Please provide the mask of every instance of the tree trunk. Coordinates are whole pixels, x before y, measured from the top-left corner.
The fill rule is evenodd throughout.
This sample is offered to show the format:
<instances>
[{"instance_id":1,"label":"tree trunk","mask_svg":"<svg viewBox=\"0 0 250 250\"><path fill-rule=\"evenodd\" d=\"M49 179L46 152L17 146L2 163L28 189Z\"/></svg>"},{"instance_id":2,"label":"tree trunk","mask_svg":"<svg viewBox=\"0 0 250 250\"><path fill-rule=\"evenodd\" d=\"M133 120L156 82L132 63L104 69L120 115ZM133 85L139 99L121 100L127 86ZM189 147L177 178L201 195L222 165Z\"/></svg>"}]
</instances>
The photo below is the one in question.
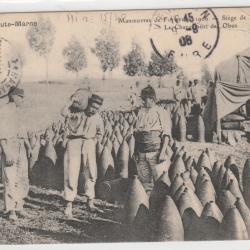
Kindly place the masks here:
<instances>
[{"instance_id":1,"label":"tree trunk","mask_svg":"<svg viewBox=\"0 0 250 250\"><path fill-rule=\"evenodd\" d=\"M75 76L76 74L75 84L77 84L78 83L79 73L77 70L76 72Z\"/></svg>"},{"instance_id":2,"label":"tree trunk","mask_svg":"<svg viewBox=\"0 0 250 250\"><path fill-rule=\"evenodd\" d=\"M48 57L48 53L45 58L46 62L46 84L48 85L49 84L48 77L48 60L49 62Z\"/></svg>"},{"instance_id":3,"label":"tree trunk","mask_svg":"<svg viewBox=\"0 0 250 250\"><path fill-rule=\"evenodd\" d=\"M110 70L109 73L109 79L112 79L112 70Z\"/></svg>"},{"instance_id":4,"label":"tree trunk","mask_svg":"<svg viewBox=\"0 0 250 250\"><path fill-rule=\"evenodd\" d=\"M160 76L158 80L159 84L159 88L162 88L162 78Z\"/></svg>"},{"instance_id":5,"label":"tree trunk","mask_svg":"<svg viewBox=\"0 0 250 250\"><path fill-rule=\"evenodd\" d=\"M103 80L104 82L105 78L105 71L103 71L102 81Z\"/></svg>"},{"instance_id":6,"label":"tree trunk","mask_svg":"<svg viewBox=\"0 0 250 250\"><path fill-rule=\"evenodd\" d=\"M136 74L135 78L137 82L138 80L138 83L141 79L142 78L140 74Z\"/></svg>"}]
</instances>

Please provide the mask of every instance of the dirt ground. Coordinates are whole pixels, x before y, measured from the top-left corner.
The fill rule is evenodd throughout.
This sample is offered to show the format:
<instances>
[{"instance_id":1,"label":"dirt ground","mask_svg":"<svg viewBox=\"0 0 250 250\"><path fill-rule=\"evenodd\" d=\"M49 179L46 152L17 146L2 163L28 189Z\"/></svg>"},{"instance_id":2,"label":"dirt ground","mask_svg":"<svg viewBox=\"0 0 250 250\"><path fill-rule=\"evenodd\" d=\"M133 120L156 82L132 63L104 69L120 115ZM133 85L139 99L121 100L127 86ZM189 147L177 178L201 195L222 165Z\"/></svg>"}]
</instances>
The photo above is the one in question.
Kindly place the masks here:
<instances>
[{"instance_id":1,"label":"dirt ground","mask_svg":"<svg viewBox=\"0 0 250 250\"><path fill-rule=\"evenodd\" d=\"M5 217L5 216L1 211L0 218L0 235L1 233L0 244L30 244L65 243L104 242L112 242L125 241L123 233L121 235L122 227L119 217L118 219L119 209L117 206L100 201L97 201L97 206L103 210L103 214L92 213L87 209L83 198L79 196L74 204L74 219L66 219L63 213L64 205L60 192L51 190L46 190L32 186L30 190L29 196L26 200L25 209L28 215L27 218L21 219L14 223L9 222ZM3 206L2 195L2 190L1 188L0 198L0 205Z\"/></svg>"}]
</instances>

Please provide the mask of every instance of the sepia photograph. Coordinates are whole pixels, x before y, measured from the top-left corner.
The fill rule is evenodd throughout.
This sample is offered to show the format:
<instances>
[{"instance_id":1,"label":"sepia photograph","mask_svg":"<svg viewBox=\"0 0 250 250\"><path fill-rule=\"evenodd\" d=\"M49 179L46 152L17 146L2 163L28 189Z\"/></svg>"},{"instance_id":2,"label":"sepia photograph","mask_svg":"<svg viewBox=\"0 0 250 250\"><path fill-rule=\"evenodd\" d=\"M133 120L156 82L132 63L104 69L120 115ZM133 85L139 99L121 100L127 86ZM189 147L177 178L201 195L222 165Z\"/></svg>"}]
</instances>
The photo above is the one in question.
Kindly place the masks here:
<instances>
[{"instance_id":1,"label":"sepia photograph","mask_svg":"<svg viewBox=\"0 0 250 250\"><path fill-rule=\"evenodd\" d=\"M200 241L250 240L250 20L250 7L217 8L156 9L140 10L80 11L9 13L0 13L0 245L34 244Z\"/></svg>"}]
</instances>

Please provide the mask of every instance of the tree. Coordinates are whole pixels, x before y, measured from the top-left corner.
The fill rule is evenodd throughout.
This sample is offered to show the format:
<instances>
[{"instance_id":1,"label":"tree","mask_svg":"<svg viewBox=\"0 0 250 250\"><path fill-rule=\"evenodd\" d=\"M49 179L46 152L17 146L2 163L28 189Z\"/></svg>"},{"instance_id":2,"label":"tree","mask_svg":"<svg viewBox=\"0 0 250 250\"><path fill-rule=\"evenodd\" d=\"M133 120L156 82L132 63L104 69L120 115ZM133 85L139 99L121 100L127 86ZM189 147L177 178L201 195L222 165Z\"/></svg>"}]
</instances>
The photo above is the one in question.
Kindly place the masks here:
<instances>
[{"instance_id":1,"label":"tree","mask_svg":"<svg viewBox=\"0 0 250 250\"><path fill-rule=\"evenodd\" d=\"M115 37L113 32L109 30L103 29L100 34L95 40L95 48L90 49L98 58L99 59L101 68L103 72L103 80L105 80L105 73L108 69L110 72L110 77L113 70L115 68L119 65L120 56L119 53L119 41L117 41Z\"/></svg>"},{"instance_id":2,"label":"tree","mask_svg":"<svg viewBox=\"0 0 250 250\"><path fill-rule=\"evenodd\" d=\"M166 75L169 74L175 73L178 67L175 61L174 55L171 54L167 52L164 53L163 57L161 57L154 52L151 53L151 58L149 62L148 69L148 74L151 76L155 76L159 77L160 86L161 88L161 78Z\"/></svg>"},{"instance_id":3,"label":"tree","mask_svg":"<svg viewBox=\"0 0 250 250\"><path fill-rule=\"evenodd\" d=\"M45 19L41 17L38 21L36 26L33 26L28 29L26 36L30 46L35 52L39 53L39 55L44 57L46 62L46 83L48 83L48 67L49 55L53 46L55 38L55 29L53 25L49 19Z\"/></svg>"},{"instance_id":4,"label":"tree","mask_svg":"<svg viewBox=\"0 0 250 250\"><path fill-rule=\"evenodd\" d=\"M84 48L76 38L72 37L68 44L63 50L63 55L66 59L66 63L64 65L65 69L74 73L75 73L76 77L76 83L78 79L78 74L82 69L87 67L87 61Z\"/></svg>"},{"instance_id":5,"label":"tree","mask_svg":"<svg viewBox=\"0 0 250 250\"><path fill-rule=\"evenodd\" d=\"M209 81L212 81L213 80L212 75L209 69L207 64L205 62L203 65L202 63L201 72L201 82L202 80L203 84L208 85Z\"/></svg>"},{"instance_id":6,"label":"tree","mask_svg":"<svg viewBox=\"0 0 250 250\"><path fill-rule=\"evenodd\" d=\"M140 45L134 42L132 42L132 48L130 52L128 52L128 54L123 57L125 63L123 68L125 73L130 76L136 76L134 75L140 76L145 74L146 66L146 64L144 60L144 54Z\"/></svg>"}]
</instances>

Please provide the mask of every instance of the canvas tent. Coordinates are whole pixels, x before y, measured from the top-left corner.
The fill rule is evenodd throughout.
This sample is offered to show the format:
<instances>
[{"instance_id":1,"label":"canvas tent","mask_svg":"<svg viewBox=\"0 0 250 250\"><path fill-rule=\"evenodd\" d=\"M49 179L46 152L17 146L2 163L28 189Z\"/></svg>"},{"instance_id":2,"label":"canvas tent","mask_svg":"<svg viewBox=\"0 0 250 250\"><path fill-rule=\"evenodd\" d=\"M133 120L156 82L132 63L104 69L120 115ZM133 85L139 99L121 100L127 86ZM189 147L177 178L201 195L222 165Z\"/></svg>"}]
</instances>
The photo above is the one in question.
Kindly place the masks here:
<instances>
[{"instance_id":1,"label":"canvas tent","mask_svg":"<svg viewBox=\"0 0 250 250\"><path fill-rule=\"evenodd\" d=\"M209 135L216 127L216 123L223 117L228 114L232 112L244 104L250 97L250 85L240 85L236 83L230 83L218 81L209 89L208 101L205 108L204 113L204 117L203 115L206 131Z\"/></svg>"},{"instance_id":2,"label":"canvas tent","mask_svg":"<svg viewBox=\"0 0 250 250\"><path fill-rule=\"evenodd\" d=\"M250 99L250 48L238 54L226 61L218 65L215 70L215 84L209 87L208 96L208 101L205 108L204 113L204 120L207 134L211 134L211 132L218 129L218 123L222 117L234 111L241 106L246 103L246 101Z\"/></svg>"},{"instance_id":3,"label":"canvas tent","mask_svg":"<svg viewBox=\"0 0 250 250\"><path fill-rule=\"evenodd\" d=\"M222 81L231 83L246 84L250 84L250 48L249 48L245 50L239 53L238 53L229 59L223 62L222 62L218 65L217 66L215 70L215 81Z\"/></svg>"}]
</instances>

